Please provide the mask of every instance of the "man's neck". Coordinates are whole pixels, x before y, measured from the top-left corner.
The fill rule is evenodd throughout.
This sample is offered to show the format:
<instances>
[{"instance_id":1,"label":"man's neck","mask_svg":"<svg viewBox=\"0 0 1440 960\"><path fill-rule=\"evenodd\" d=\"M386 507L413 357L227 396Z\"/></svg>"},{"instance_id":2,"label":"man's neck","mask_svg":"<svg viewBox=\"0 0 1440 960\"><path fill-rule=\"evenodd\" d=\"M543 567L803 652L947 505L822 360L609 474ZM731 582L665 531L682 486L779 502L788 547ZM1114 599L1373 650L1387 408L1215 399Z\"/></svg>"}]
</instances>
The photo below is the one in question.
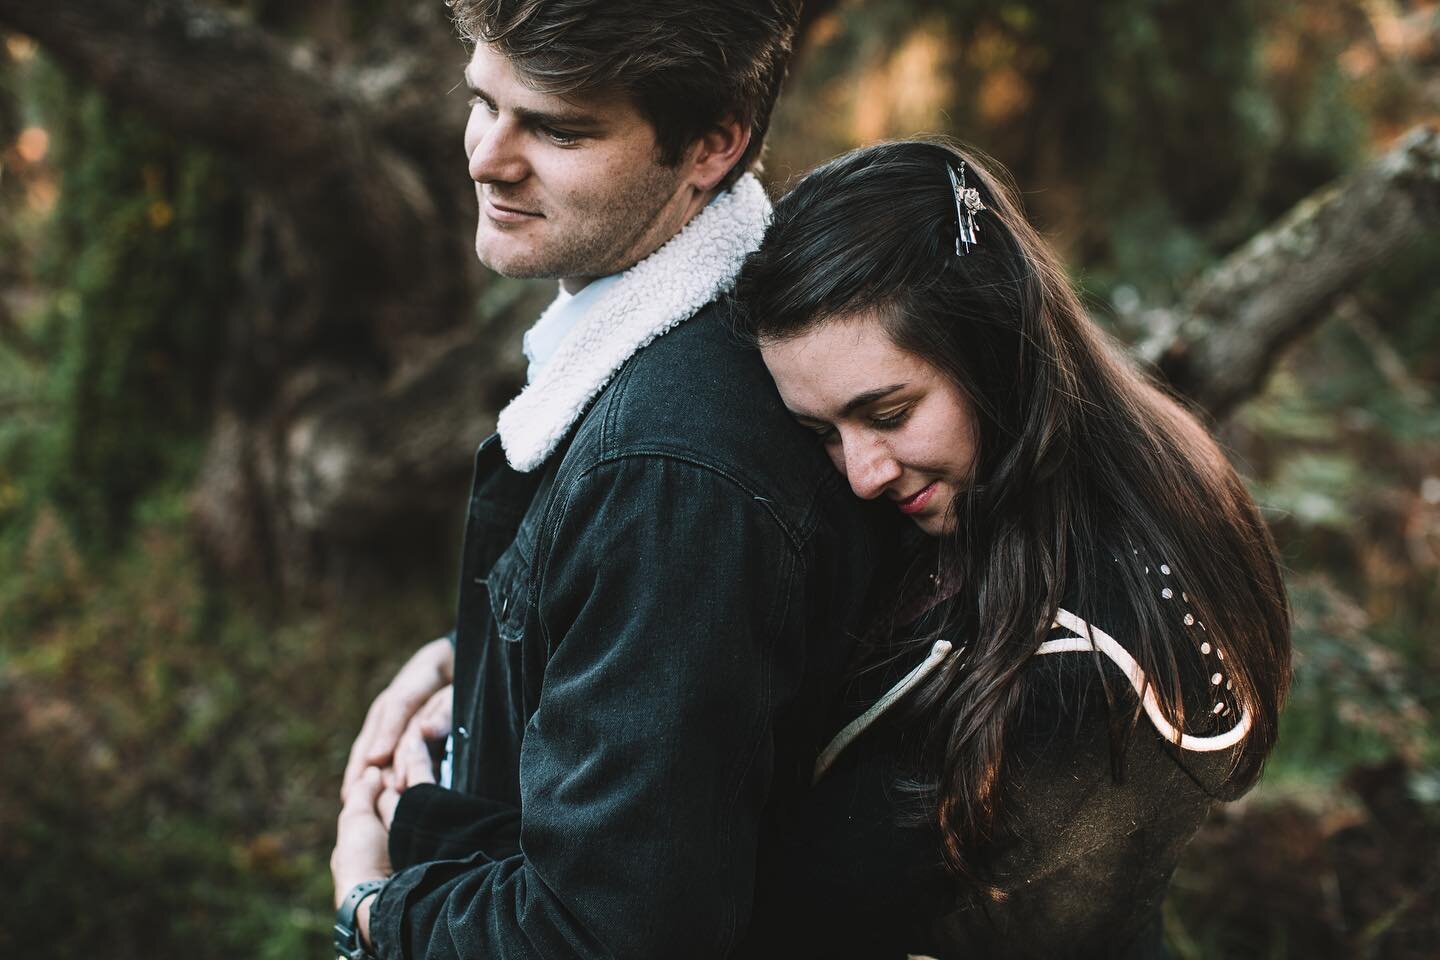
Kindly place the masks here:
<instances>
[{"instance_id":1,"label":"man's neck","mask_svg":"<svg viewBox=\"0 0 1440 960\"><path fill-rule=\"evenodd\" d=\"M719 194L719 190L711 190L704 193L696 194L689 202L678 227L641 255L635 261L620 268L616 273L620 272L652 254L682 230L702 210ZM600 277L592 276L560 278L560 283L565 292L573 296Z\"/></svg>"}]
</instances>

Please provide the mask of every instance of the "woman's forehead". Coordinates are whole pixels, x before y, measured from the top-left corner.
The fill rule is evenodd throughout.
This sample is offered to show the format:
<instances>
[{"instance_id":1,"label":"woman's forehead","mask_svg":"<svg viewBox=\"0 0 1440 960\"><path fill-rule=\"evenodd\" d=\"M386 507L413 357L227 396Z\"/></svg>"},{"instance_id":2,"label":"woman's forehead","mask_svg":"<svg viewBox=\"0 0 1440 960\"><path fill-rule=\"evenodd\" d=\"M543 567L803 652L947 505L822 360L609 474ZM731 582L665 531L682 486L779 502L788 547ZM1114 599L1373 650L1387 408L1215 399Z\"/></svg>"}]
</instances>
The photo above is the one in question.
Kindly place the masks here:
<instances>
[{"instance_id":1,"label":"woman's forehead","mask_svg":"<svg viewBox=\"0 0 1440 960\"><path fill-rule=\"evenodd\" d=\"M838 418L865 396L931 379L935 372L927 362L895 345L882 321L873 316L833 318L809 328L803 333L780 340L761 341L761 352L787 406L799 415L826 420Z\"/></svg>"}]
</instances>

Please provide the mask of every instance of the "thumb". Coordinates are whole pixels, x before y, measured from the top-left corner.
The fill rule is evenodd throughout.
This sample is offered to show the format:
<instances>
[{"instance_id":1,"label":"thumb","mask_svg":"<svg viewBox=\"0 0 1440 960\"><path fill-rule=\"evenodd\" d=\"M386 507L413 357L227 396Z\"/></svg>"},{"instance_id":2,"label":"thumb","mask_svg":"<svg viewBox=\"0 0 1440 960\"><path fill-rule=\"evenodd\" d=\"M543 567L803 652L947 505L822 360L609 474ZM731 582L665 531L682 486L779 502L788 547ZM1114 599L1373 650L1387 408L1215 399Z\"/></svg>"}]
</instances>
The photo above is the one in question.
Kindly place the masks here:
<instances>
[{"instance_id":1,"label":"thumb","mask_svg":"<svg viewBox=\"0 0 1440 960\"><path fill-rule=\"evenodd\" d=\"M379 768L371 766L366 768L358 780L352 784L344 802L344 809L348 811L360 810L373 813L377 799L383 788L383 779Z\"/></svg>"},{"instance_id":2,"label":"thumb","mask_svg":"<svg viewBox=\"0 0 1440 960\"><path fill-rule=\"evenodd\" d=\"M369 764L376 765L388 762L401 735L415 708L415 704L406 700L397 707L387 710L377 723L366 759Z\"/></svg>"}]
</instances>

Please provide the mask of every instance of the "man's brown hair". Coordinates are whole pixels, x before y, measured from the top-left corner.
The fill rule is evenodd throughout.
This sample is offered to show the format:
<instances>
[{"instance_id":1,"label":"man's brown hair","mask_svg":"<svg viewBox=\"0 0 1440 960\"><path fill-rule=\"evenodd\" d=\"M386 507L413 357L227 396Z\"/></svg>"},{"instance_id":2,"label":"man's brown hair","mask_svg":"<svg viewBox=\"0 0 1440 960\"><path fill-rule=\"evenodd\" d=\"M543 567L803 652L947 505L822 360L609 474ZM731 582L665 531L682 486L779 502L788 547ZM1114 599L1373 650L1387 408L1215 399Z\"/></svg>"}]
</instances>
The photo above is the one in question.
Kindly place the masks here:
<instances>
[{"instance_id":1,"label":"man's brown hair","mask_svg":"<svg viewBox=\"0 0 1440 960\"><path fill-rule=\"evenodd\" d=\"M507 58L525 82L546 93L566 95L613 91L628 95L656 132L660 162L670 167L680 162L686 148L713 126L732 116L751 129L748 149L719 185L724 189L757 164L788 61L800 4L799 0L449 0L459 30L468 41L490 44Z\"/></svg>"}]
</instances>

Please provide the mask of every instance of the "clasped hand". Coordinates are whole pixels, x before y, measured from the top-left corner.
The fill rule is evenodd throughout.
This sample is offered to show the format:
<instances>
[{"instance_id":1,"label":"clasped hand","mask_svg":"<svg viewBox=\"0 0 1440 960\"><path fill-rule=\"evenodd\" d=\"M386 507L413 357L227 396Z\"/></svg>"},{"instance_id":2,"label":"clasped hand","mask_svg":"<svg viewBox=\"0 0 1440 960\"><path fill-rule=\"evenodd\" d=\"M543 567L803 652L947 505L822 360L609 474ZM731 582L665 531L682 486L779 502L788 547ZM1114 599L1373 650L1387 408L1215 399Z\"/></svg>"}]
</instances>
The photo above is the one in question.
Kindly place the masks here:
<instances>
[{"instance_id":1,"label":"clasped hand","mask_svg":"<svg viewBox=\"0 0 1440 960\"><path fill-rule=\"evenodd\" d=\"M337 841L330 861L337 905L356 883L389 876L388 834L401 793L410 786L437 780L431 744L444 738L450 730L452 709L453 648L445 637L425 645L411 657L388 686L373 701L349 755L341 789L342 808L337 823ZM360 918L368 936L368 910Z\"/></svg>"},{"instance_id":2,"label":"clasped hand","mask_svg":"<svg viewBox=\"0 0 1440 960\"><path fill-rule=\"evenodd\" d=\"M367 767L377 767L384 771L384 785L398 793L414 783L435 782L436 773L429 744L445 737L450 731L452 716L453 647L447 638L440 638L425 645L410 658L391 682L373 701L350 752L342 783L342 802Z\"/></svg>"}]
</instances>

